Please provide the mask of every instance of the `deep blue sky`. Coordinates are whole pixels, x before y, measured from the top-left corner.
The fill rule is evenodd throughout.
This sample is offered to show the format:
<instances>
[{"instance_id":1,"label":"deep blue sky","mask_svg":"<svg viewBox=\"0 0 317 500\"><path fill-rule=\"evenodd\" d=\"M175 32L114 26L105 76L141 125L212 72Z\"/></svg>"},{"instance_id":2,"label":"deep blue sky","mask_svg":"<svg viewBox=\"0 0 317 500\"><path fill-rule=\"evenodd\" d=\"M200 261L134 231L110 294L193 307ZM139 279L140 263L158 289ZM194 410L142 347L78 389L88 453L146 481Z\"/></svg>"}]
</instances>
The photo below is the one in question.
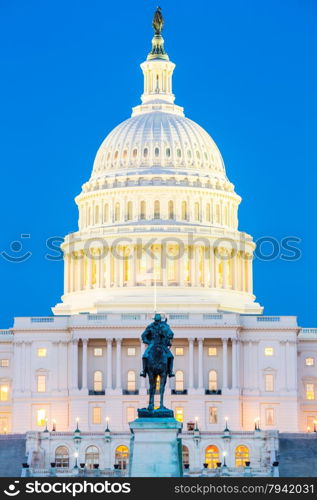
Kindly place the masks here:
<instances>
[{"instance_id":1,"label":"deep blue sky","mask_svg":"<svg viewBox=\"0 0 317 500\"><path fill-rule=\"evenodd\" d=\"M0 250L18 256L29 250L33 256L21 264L9 262L0 256L1 282L0 328L11 327L13 316L50 314L50 308L59 301L63 284L63 263L45 260L45 239L55 235L63 236L77 228L77 209L73 200L90 174L94 157L101 141L114 126L129 116L131 107L138 104L142 88L142 76L139 66L149 51L152 34L151 19L156 2L151 0L0 0L1 126L1 227ZM300 237L301 259L291 262L280 259L264 262L257 260L254 266L255 292L266 314L298 315L301 326L317 326L315 250L317 245L316 228L316 98L317 4L316 0L161 0L166 21L164 35L168 53L177 66L174 78L174 89L177 103L185 106L185 114L207 129L222 151L230 179L243 199L239 214L240 228L258 238L268 235L279 240L286 236ZM23 249L19 252L10 251L10 242L23 240ZM32 235L29 240L19 237L24 233Z\"/></svg>"}]
</instances>

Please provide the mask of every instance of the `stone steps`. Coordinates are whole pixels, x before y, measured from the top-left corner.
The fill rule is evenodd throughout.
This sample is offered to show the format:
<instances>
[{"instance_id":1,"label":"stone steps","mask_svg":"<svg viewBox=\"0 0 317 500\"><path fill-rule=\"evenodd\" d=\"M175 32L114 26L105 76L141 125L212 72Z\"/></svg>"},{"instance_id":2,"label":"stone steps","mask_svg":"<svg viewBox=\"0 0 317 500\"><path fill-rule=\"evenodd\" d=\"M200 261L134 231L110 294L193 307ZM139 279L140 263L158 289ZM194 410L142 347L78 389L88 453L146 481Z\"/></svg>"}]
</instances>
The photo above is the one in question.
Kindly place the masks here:
<instances>
[{"instance_id":1,"label":"stone steps","mask_svg":"<svg viewBox=\"0 0 317 500\"><path fill-rule=\"evenodd\" d=\"M20 477L21 475L22 463L25 462L26 444L26 439L25 434L14 434L10 435L0 435L0 477Z\"/></svg>"},{"instance_id":2,"label":"stone steps","mask_svg":"<svg viewBox=\"0 0 317 500\"><path fill-rule=\"evenodd\" d=\"M281 477L317 477L317 434L315 433L310 434L304 433L302 434L298 433L294 434L288 433L281 433L279 436L279 471Z\"/></svg>"}]
</instances>

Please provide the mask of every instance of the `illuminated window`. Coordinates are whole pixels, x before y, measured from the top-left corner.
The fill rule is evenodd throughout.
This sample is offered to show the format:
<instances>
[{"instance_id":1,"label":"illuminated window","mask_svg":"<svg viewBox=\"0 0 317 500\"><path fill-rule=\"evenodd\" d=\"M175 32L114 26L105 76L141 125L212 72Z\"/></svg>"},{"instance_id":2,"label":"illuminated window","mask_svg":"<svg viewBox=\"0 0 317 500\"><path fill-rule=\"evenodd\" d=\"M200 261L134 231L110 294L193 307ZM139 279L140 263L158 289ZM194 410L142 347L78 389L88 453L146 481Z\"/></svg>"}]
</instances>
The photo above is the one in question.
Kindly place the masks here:
<instances>
[{"instance_id":1,"label":"illuminated window","mask_svg":"<svg viewBox=\"0 0 317 500\"><path fill-rule=\"evenodd\" d=\"M1 385L0 388L0 401L7 401L8 399L8 397L9 389L7 385Z\"/></svg>"},{"instance_id":2,"label":"illuminated window","mask_svg":"<svg viewBox=\"0 0 317 500\"><path fill-rule=\"evenodd\" d=\"M188 202L184 201L182 203L182 220L187 220L188 216L187 207L187 203Z\"/></svg>"},{"instance_id":3,"label":"illuminated window","mask_svg":"<svg viewBox=\"0 0 317 500\"><path fill-rule=\"evenodd\" d=\"M175 390L178 391L183 391L184 389L184 376L183 371L179 370L177 370L175 374Z\"/></svg>"},{"instance_id":4,"label":"illuminated window","mask_svg":"<svg viewBox=\"0 0 317 500\"><path fill-rule=\"evenodd\" d=\"M47 355L47 349L45 348L38 348L37 351L37 356L40 357L46 357Z\"/></svg>"},{"instance_id":5,"label":"illuminated window","mask_svg":"<svg viewBox=\"0 0 317 500\"><path fill-rule=\"evenodd\" d=\"M37 392L46 392L46 376L44 375L38 375L37 378Z\"/></svg>"},{"instance_id":6,"label":"illuminated window","mask_svg":"<svg viewBox=\"0 0 317 500\"><path fill-rule=\"evenodd\" d=\"M102 350L102 348L94 348L94 356L97 357L101 357L103 353Z\"/></svg>"},{"instance_id":7,"label":"illuminated window","mask_svg":"<svg viewBox=\"0 0 317 500\"><path fill-rule=\"evenodd\" d=\"M235 466L238 467L244 467L246 461L249 461L249 450L246 446L242 445L241 445L237 447L235 451Z\"/></svg>"},{"instance_id":8,"label":"illuminated window","mask_svg":"<svg viewBox=\"0 0 317 500\"><path fill-rule=\"evenodd\" d=\"M55 460L56 468L69 468L69 452L67 447L65 446L60 446L56 449L55 454Z\"/></svg>"},{"instance_id":9,"label":"illuminated window","mask_svg":"<svg viewBox=\"0 0 317 500\"><path fill-rule=\"evenodd\" d=\"M99 407L93 407L92 418L93 424L101 424L101 408Z\"/></svg>"},{"instance_id":10,"label":"illuminated window","mask_svg":"<svg viewBox=\"0 0 317 500\"><path fill-rule=\"evenodd\" d=\"M211 356L217 356L217 348L215 347L209 347L208 350L208 355Z\"/></svg>"},{"instance_id":11,"label":"illuminated window","mask_svg":"<svg viewBox=\"0 0 317 500\"><path fill-rule=\"evenodd\" d=\"M305 359L305 365L308 366L314 366L314 358L310 357L309 357Z\"/></svg>"},{"instance_id":12,"label":"illuminated window","mask_svg":"<svg viewBox=\"0 0 317 500\"><path fill-rule=\"evenodd\" d=\"M175 355L178 356L183 356L184 354L184 348L182 347L176 347L175 350Z\"/></svg>"},{"instance_id":13,"label":"illuminated window","mask_svg":"<svg viewBox=\"0 0 317 500\"><path fill-rule=\"evenodd\" d=\"M126 410L126 417L127 423L131 422L131 421L135 420L135 408L133 407L127 407Z\"/></svg>"},{"instance_id":14,"label":"illuminated window","mask_svg":"<svg viewBox=\"0 0 317 500\"><path fill-rule=\"evenodd\" d=\"M314 416L308 416L307 419L307 432L313 432L316 428L317 430L317 418Z\"/></svg>"},{"instance_id":15,"label":"illuminated window","mask_svg":"<svg viewBox=\"0 0 317 500\"><path fill-rule=\"evenodd\" d=\"M209 410L209 423L212 424L217 424L218 422L218 408L216 407L210 407Z\"/></svg>"},{"instance_id":16,"label":"illuminated window","mask_svg":"<svg viewBox=\"0 0 317 500\"><path fill-rule=\"evenodd\" d=\"M138 153L137 149L133 149L133 158L136 158L137 157L137 153Z\"/></svg>"},{"instance_id":17,"label":"illuminated window","mask_svg":"<svg viewBox=\"0 0 317 500\"><path fill-rule=\"evenodd\" d=\"M127 387L128 391L135 391L136 389L136 376L134 371L130 370L127 375Z\"/></svg>"},{"instance_id":18,"label":"illuminated window","mask_svg":"<svg viewBox=\"0 0 317 500\"><path fill-rule=\"evenodd\" d=\"M185 445L183 445L182 448L182 456L183 466L189 464L189 451L187 446Z\"/></svg>"},{"instance_id":19,"label":"illuminated window","mask_svg":"<svg viewBox=\"0 0 317 500\"><path fill-rule=\"evenodd\" d=\"M94 374L94 391L99 392L103 390L103 379L102 372L100 371L95 371Z\"/></svg>"},{"instance_id":20,"label":"illuminated window","mask_svg":"<svg viewBox=\"0 0 317 500\"><path fill-rule=\"evenodd\" d=\"M219 450L216 446L212 445L210 446L208 446L205 451L205 463L209 464L208 465L208 468L211 469L217 468L217 462L219 462Z\"/></svg>"},{"instance_id":21,"label":"illuminated window","mask_svg":"<svg viewBox=\"0 0 317 500\"><path fill-rule=\"evenodd\" d=\"M1 359L0 362L0 367L9 367L9 359Z\"/></svg>"},{"instance_id":22,"label":"illuminated window","mask_svg":"<svg viewBox=\"0 0 317 500\"><path fill-rule=\"evenodd\" d=\"M127 157L127 150L124 150L123 153L123 158L126 159Z\"/></svg>"},{"instance_id":23,"label":"illuminated window","mask_svg":"<svg viewBox=\"0 0 317 500\"><path fill-rule=\"evenodd\" d=\"M95 446L90 446L86 449L85 458L85 462L86 468L91 469L93 469L95 464L99 464L99 451L97 447Z\"/></svg>"},{"instance_id":24,"label":"illuminated window","mask_svg":"<svg viewBox=\"0 0 317 500\"><path fill-rule=\"evenodd\" d=\"M128 462L129 458L129 450L127 446L121 445L116 448L115 453L115 461L118 466L119 470L123 470L127 469Z\"/></svg>"},{"instance_id":25,"label":"illuminated window","mask_svg":"<svg viewBox=\"0 0 317 500\"><path fill-rule=\"evenodd\" d=\"M210 370L209 373L208 381L209 383L209 390L212 391L216 391L217 389L217 372L214 370Z\"/></svg>"},{"instance_id":26,"label":"illuminated window","mask_svg":"<svg viewBox=\"0 0 317 500\"><path fill-rule=\"evenodd\" d=\"M128 347L127 351L127 355L130 356L134 356L136 355L136 351L135 347Z\"/></svg>"},{"instance_id":27,"label":"illuminated window","mask_svg":"<svg viewBox=\"0 0 317 500\"><path fill-rule=\"evenodd\" d=\"M267 426L273 426L274 424L274 409L272 408L266 408L265 413L265 421Z\"/></svg>"},{"instance_id":28,"label":"illuminated window","mask_svg":"<svg viewBox=\"0 0 317 500\"><path fill-rule=\"evenodd\" d=\"M41 427L45 425L46 423L46 410L44 409L41 409L37 410L37 426Z\"/></svg>"},{"instance_id":29,"label":"illuminated window","mask_svg":"<svg viewBox=\"0 0 317 500\"><path fill-rule=\"evenodd\" d=\"M265 377L265 391L270 392L274 391L274 376L271 374L266 374Z\"/></svg>"},{"instance_id":30,"label":"illuminated window","mask_svg":"<svg viewBox=\"0 0 317 500\"><path fill-rule=\"evenodd\" d=\"M271 347L265 347L265 356L273 356L274 354L274 349Z\"/></svg>"},{"instance_id":31,"label":"illuminated window","mask_svg":"<svg viewBox=\"0 0 317 500\"><path fill-rule=\"evenodd\" d=\"M315 398L315 391L314 384L310 383L307 383L306 386L306 399L309 400L314 400Z\"/></svg>"},{"instance_id":32,"label":"illuminated window","mask_svg":"<svg viewBox=\"0 0 317 500\"><path fill-rule=\"evenodd\" d=\"M175 408L175 419L180 422L183 422L184 420L184 408L182 407L179 407Z\"/></svg>"}]
</instances>

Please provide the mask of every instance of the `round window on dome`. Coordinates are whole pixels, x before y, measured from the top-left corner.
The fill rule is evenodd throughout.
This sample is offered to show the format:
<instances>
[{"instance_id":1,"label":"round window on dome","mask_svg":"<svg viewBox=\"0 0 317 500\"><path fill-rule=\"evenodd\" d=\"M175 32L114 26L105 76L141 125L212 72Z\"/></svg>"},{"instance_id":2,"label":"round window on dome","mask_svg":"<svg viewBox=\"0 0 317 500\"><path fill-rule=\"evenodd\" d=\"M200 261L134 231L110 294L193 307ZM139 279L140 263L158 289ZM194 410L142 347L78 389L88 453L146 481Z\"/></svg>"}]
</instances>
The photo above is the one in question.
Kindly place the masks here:
<instances>
[{"instance_id":1,"label":"round window on dome","mask_svg":"<svg viewBox=\"0 0 317 500\"><path fill-rule=\"evenodd\" d=\"M147 158L148 154L148 148L144 148L143 154L144 158Z\"/></svg>"},{"instance_id":2,"label":"round window on dome","mask_svg":"<svg viewBox=\"0 0 317 500\"><path fill-rule=\"evenodd\" d=\"M170 148L167 148L166 151L166 156L169 157L171 156L171 152Z\"/></svg>"},{"instance_id":3,"label":"round window on dome","mask_svg":"<svg viewBox=\"0 0 317 500\"><path fill-rule=\"evenodd\" d=\"M123 158L126 159L127 157L127 150L124 150L123 153Z\"/></svg>"},{"instance_id":4,"label":"round window on dome","mask_svg":"<svg viewBox=\"0 0 317 500\"><path fill-rule=\"evenodd\" d=\"M118 151L115 151L114 157L115 161L118 157Z\"/></svg>"},{"instance_id":5,"label":"round window on dome","mask_svg":"<svg viewBox=\"0 0 317 500\"><path fill-rule=\"evenodd\" d=\"M156 147L154 151L155 157L159 157L160 151L158 147Z\"/></svg>"},{"instance_id":6,"label":"round window on dome","mask_svg":"<svg viewBox=\"0 0 317 500\"><path fill-rule=\"evenodd\" d=\"M132 155L133 153L133 158L136 158L137 156L137 154L138 152L136 148L132 150L134 151L133 152Z\"/></svg>"},{"instance_id":7,"label":"round window on dome","mask_svg":"<svg viewBox=\"0 0 317 500\"><path fill-rule=\"evenodd\" d=\"M179 159L182 155L181 153L181 149L178 148L177 151L177 156Z\"/></svg>"}]
</instances>

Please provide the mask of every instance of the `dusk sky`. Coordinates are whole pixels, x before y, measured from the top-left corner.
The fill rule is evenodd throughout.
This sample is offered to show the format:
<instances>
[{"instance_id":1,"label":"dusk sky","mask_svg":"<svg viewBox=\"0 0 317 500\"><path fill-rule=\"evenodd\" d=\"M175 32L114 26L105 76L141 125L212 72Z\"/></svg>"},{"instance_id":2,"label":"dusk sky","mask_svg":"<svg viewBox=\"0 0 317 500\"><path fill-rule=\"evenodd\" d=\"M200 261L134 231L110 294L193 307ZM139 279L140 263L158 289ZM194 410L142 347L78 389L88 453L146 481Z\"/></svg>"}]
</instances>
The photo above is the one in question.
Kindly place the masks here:
<instances>
[{"instance_id":1,"label":"dusk sky","mask_svg":"<svg viewBox=\"0 0 317 500\"><path fill-rule=\"evenodd\" d=\"M266 315L298 315L300 326L317 327L316 218L317 150L316 146L317 86L317 0L162 0L161 6L165 17L164 37L166 50L176 66L173 82L176 103L185 107L185 114L206 129L214 139L223 155L228 176L243 199L239 211L239 228L253 236L256 241L269 238L274 242L275 258L266 258L272 251L272 243L263 243L254 262L254 291ZM0 328L12 327L14 316L38 316L51 314L51 307L60 301L63 289L63 262L48 259L47 254L58 255L45 247L47 239L76 231L78 214L74 199L90 176L95 155L102 140L119 123L130 116L132 106L139 105L143 82L139 64L145 60L150 49L152 36L151 19L157 3L149 0L118 1L88 0L0 0L1 121L0 126L2 184L0 203L2 217L0 245L1 293ZM297 258L282 248L287 237L296 238Z\"/></svg>"}]
</instances>

